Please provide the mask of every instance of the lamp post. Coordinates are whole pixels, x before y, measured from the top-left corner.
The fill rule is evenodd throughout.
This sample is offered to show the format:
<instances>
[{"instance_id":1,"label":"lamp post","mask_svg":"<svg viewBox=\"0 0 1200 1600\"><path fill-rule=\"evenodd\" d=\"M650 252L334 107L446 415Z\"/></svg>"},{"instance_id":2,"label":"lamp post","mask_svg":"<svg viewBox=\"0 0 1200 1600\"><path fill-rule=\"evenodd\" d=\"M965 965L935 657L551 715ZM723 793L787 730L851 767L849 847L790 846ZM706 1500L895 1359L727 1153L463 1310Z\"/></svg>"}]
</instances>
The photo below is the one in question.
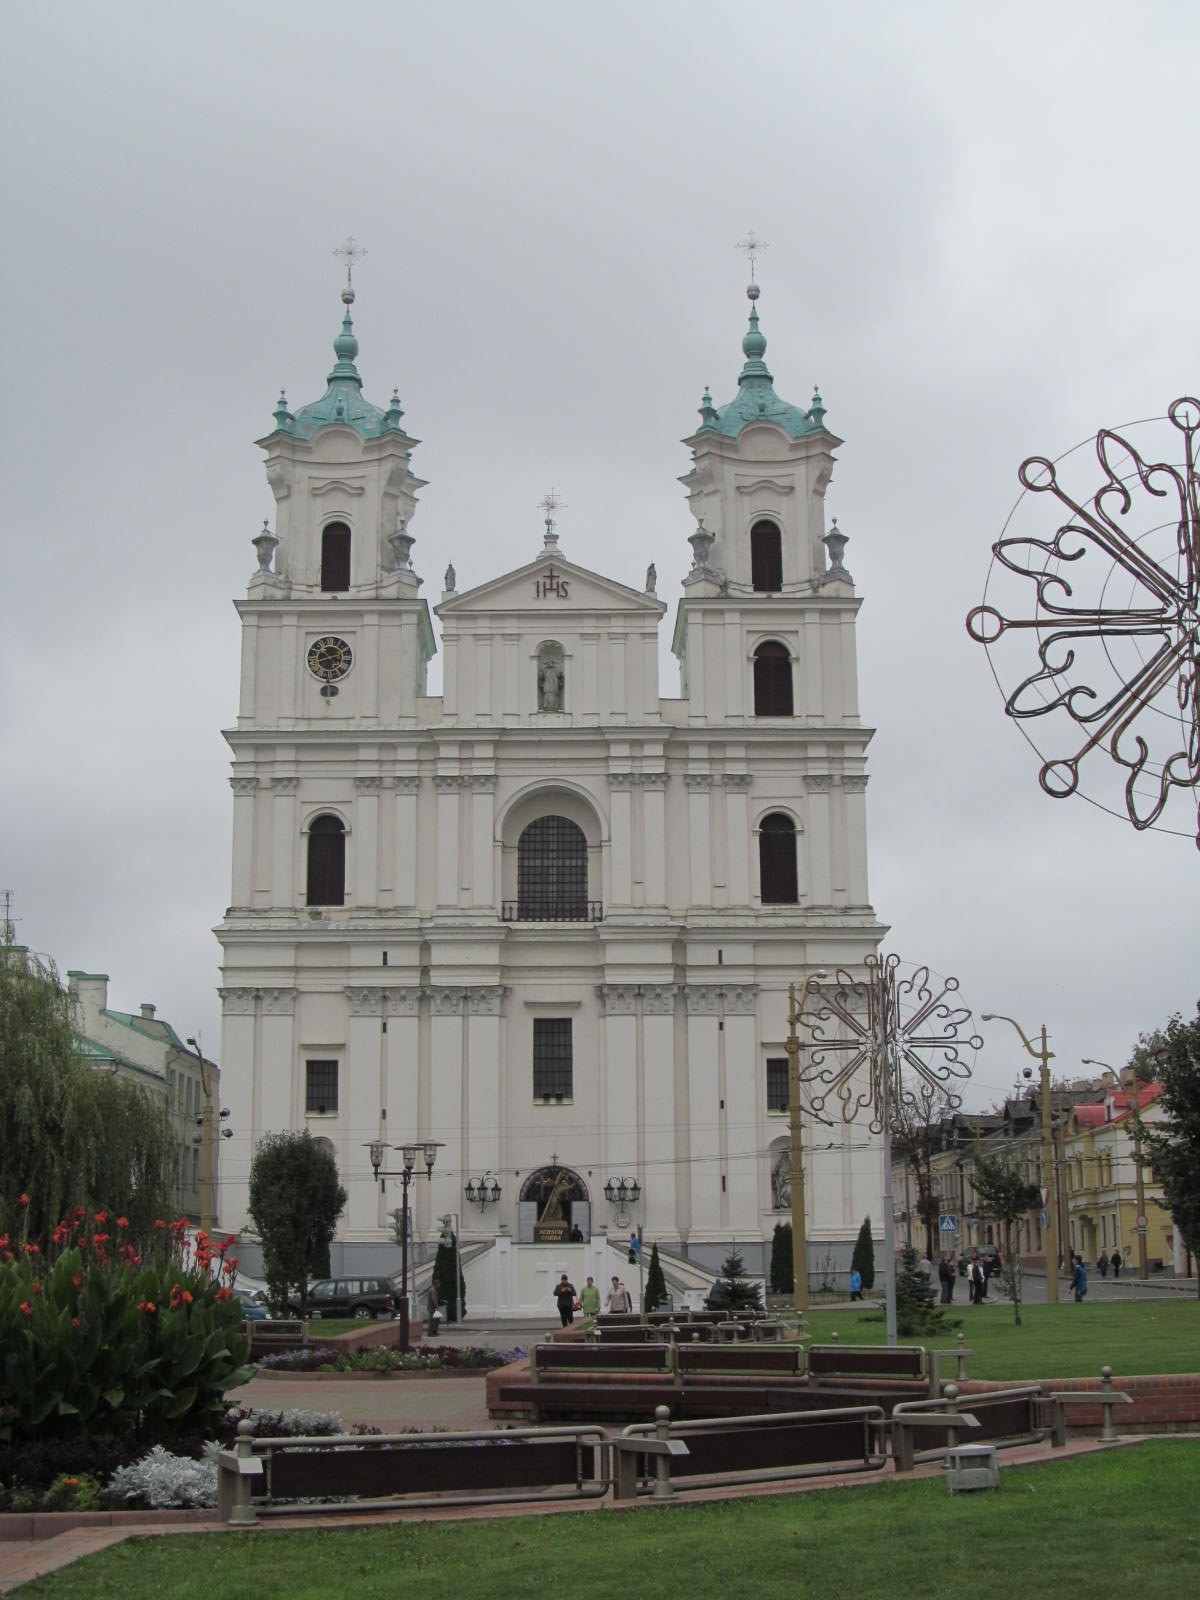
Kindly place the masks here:
<instances>
[{"instance_id":1,"label":"lamp post","mask_svg":"<svg viewBox=\"0 0 1200 1600\"><path fill-rule=\"evenodd\" d=\"M194 1118L200 1130L198 1137L201 1148L200 1223L201 1232L212 1233L215 1223L216 1140L215 1136L211 1065L204 1059L198 1037L188 1037L186 1043L195 1051L200 1070L203 1101L203 1110ZM228 1108L219 1108L218 1117L223 1121L230 1116ZM223 1126L220 1131L223 1138L231 1138L234 1130Z\"/></svg>"},{"instance_id":2,"label":"lamp post","mask_svg":"<svg viewBox=\"0 0 1200 1600\"><path fill-rule=\"evenodd\" d=\"M399 1176L402 1182L401 1233L402 1262L401 1267L400 1353L408 1353L410 1346L410 1325L408 1277L409 1187L415 1169L418 1152L422 1153L427 1177L430 1181L440 1141L415 1141L396 1147L402 1154L402 1167L399 1172L384 1170L382 1165L388 1147L384 1141L374 1140L367 1145L375 1178L381 1181L388 1177Z\"/></svg>"},{"instance_id":3,"label":"lamp post","mask_svg":"<svg viewBox=\"0 0 1200 1600\"><path fill-rule=\"evenodd\" d=\"M1059 1258L1059 1229L1057 1223L1057 1168L1053 1139L1049 1062L1055 1054L1049 1050L1046 1024L1041 1025L1040 1048L1034 1045L1017 1022L1006 1014L981 1013L981 1021L1004 1020L1014 1028L1028 1053L1040 1063L1041 1128L1041 1156L1043 1172L1047 1179L1045 1212L1048 1226L1042 1231L1046 1268L1047 1304L1057 1304L1059 1300L1058 1264Z\"/></svg>"},{"instance_id":4,"label":"lamp post","mask_svg":"<svg viewBox=\"0 0 1200 1600\"><path fill-rule=\"evenodd\" d=\"M789 1170L792 1228L792 1259L794 1283L794 1308L800 1315L809 1308L805 1196L804 1189L800 1090L798 1021L803 1012L812 984L829 976L824 969L817 969L804 979L798 1001L794 983L789 985L788 1039L785 1046L788 1060Z\"/></svg>"}]
</instances>

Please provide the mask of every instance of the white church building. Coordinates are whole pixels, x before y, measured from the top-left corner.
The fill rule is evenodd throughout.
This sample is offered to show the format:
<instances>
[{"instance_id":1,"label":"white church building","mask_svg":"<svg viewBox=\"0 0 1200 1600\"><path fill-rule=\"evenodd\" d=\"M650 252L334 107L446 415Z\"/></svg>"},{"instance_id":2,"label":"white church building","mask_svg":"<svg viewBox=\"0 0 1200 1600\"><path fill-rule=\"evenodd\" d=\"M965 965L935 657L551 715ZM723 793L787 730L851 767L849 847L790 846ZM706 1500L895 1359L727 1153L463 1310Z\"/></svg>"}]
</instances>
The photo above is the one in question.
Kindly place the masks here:
<instances>
[{"instance_id":1,"label":"white church building","mask_svg":"<svg viewBox=\"0 0 1200 1600\"><path fill-rule=\"evenodd\" d=\"M400 1202L400 1181L374 1179L366 1145L435 1144L431 1179L420 1156L411 1192L417 1253L454 1213L469 1267L468 1309L511 1315L547 1310L557 1274L629 1272L609 1246L638 1228L666 1254L715 1269L733 1245L763 1273L775 1224L788 1221L786 1029L789 985L820 967L858 972L883 935L867 896L865 749L856 688L856 593L825 500L837 446L818 394L802 409L775 394L753 286L735 397L719 406L705 393L683 483L696 531L672 629L679 689L662 693L658 638L666 611L651 568L639 590L560 552L551 506L541 549L510 552L517 565L461 592L451 568L432 618L412 560L419 479L397 397L383 410L364 399L349 290L325 395L293 412L282 395L263 448L276 510L244 599L239 717L230 730L234 816L231 903L217 932L222 951L222 1086L236 1136L222 1152L221 1224L243 1229L252 1149L265 1132L306 1127L332 1149L349 1199L333 1249L334 1272L398 1270L390 1213ZM864 1216L881 1232L882 1148L864 1132L805 1122L810 1274L844 1269ZM443 693L428 694L426 672L441 635Z\"/></svg>"}]
</instances>

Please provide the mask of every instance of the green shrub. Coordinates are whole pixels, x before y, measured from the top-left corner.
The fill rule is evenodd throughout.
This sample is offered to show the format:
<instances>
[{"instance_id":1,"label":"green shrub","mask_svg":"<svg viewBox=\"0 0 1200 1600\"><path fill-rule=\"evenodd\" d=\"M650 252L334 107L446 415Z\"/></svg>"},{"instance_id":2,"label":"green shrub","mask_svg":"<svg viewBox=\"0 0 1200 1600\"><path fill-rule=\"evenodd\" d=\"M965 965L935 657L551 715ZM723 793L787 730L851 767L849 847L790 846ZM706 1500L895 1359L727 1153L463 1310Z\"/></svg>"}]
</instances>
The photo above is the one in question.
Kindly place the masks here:
<instances>
[{"instance_id":1,"label":"green shrub","mask_svg":"<svg viewBox=\"0 0 1200 1600\"><path fill-rule=\"evenodd\" d=\"M27 1242L16 1250L0 1235L0 1347L6 1355L0 1374L0 1441L16 1442L65 1437L162 1439L179 1435L216 1436L225 1415L224 1391L250 1377L239 1307L229 1288L237 1263L224 1257L231 1240L216 1248L202 1235L188 1248L182 1222L163 1226L149 1261L122 1240L125 1222L98 1211L91 1218L80 1208L57 1227L45 1249Z\"/></svg>"},{"instance_id":2,"label":"green shrub","mask_svg":"<svg viewBox=\"0 0 1200 1600\"><path fill-rule=\"evenodd\" d=\"M792 1225L779 1223L774 1226L769 1271L769 1282L771 1290L776 1293L790 1295L794 1293L795 1285L792 1249Z\"/></svg>"},{"instance_id":3,"label":"green shrub","mask_svg":"<svg viewBox=\"0 0 1200 1600\"><path fill-rule=\"evenodd\" d=\"M656 1309L668 1298L665 1278L660 1261L657 1243L653 1244L644 1290L643 1308L647 1313Z\"/></svg>"}]
</instances>

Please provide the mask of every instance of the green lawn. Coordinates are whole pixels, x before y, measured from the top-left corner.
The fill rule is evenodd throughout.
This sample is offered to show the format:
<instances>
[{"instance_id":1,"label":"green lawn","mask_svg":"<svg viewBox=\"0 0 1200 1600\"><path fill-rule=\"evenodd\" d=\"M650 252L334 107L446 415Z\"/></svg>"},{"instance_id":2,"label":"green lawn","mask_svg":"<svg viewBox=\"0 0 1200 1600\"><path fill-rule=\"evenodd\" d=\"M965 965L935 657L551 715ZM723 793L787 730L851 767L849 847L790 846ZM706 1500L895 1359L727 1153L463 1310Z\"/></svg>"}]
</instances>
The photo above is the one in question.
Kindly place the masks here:
<instances>
[{"instance_id":1,"label":"green lawn","mask_svg":"<svg viewBox=\"0 0 1200 1600\"><path fill-rule=\"evenodd\" d=\"M1020 1328L1014 1325L1012 1304L961 1305L952 1310L962 1326L949 1335L907 1341L941 1349L954 1349L958 1331L966 1336L967 1348L976 1353L967 1366L970 1378L1001 1379L1080 1378L1098 1375L1101 1367L1108 1364L1117 1375L1200 1372L1200 1301L1190 1298L1155 1300L1024 1306ZM805 1319L816 1343L826 1343L835 1329L843 1343L886 1343L882 1313L855 1309L812 1311Z\"/></svg>"},{"instance_id":2,"label":"green lawn","mask_svg":"<svg viewBox=\"0 0 1200 1600\"><path fill-rule=\"evenodd\" d=\"M198 1592L233 1600L327 1600L330 1595L353 1595L356 1600L395 1600L397 1594L428 1593L442 1599L522 1600L559 1589L576 1600L611 1600L612 1595L668 1600L719 1590L721 1600L846 1600L857 1595L902 1600L955 1600L1000 1583L1006 1600L1087 1591L1088 1600L1176 1600L1192 1591L1200 1555L1200 1440L1166 1440L1072 1460L1003 1470L1000 1492L949 1497L944 1479L872 1481L859 1488L689 1506L438 1524L407 1523L340 1532L267 1532L130 1541L20 1590L32 1600L193 1600Z\"/></svg>"}]
</instances>

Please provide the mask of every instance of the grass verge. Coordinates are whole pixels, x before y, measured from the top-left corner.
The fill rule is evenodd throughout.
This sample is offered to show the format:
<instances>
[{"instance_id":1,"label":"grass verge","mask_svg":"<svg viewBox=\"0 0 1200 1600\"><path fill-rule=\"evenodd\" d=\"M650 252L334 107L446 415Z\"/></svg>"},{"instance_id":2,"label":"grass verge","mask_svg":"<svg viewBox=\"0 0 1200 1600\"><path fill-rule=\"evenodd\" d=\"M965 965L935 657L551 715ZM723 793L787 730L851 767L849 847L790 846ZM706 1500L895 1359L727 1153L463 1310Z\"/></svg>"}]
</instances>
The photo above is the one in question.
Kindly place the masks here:
<instances>
[{"instance_id":1,"label":"grass verge","mask_svg":"<svg viewBox=\"0 0 1200 1600\"><path fill-rule=\"evenodd\" d=\"M1001 1583L1007 1600L1087 1589L1088 1600L1174 1600L1191 1591L1200 1554L1200 1526L1194 1512L1200 1488L1200 1441L1179 1438L1036 1466L1006 1468L1000 1492L949 1497L944 1480L877 1480L856 1488L693 1506L451 1523L405 1523L360 1530L185 1536L127 1542L21 1589L32 1600L191 1600L201 1587L225 1600L327 1600L330 1595L353 1594L356 1600L393 1600L406 1584L446 1599L514 1600L561 1588L576 1600L609 1600L613 1594L668 1600L719 1588L722 1600L757 1600L778 1595L813 1600L885 1595L891 1600L959 1600L983 1583Z\"/></svg>"}]
</instances>

